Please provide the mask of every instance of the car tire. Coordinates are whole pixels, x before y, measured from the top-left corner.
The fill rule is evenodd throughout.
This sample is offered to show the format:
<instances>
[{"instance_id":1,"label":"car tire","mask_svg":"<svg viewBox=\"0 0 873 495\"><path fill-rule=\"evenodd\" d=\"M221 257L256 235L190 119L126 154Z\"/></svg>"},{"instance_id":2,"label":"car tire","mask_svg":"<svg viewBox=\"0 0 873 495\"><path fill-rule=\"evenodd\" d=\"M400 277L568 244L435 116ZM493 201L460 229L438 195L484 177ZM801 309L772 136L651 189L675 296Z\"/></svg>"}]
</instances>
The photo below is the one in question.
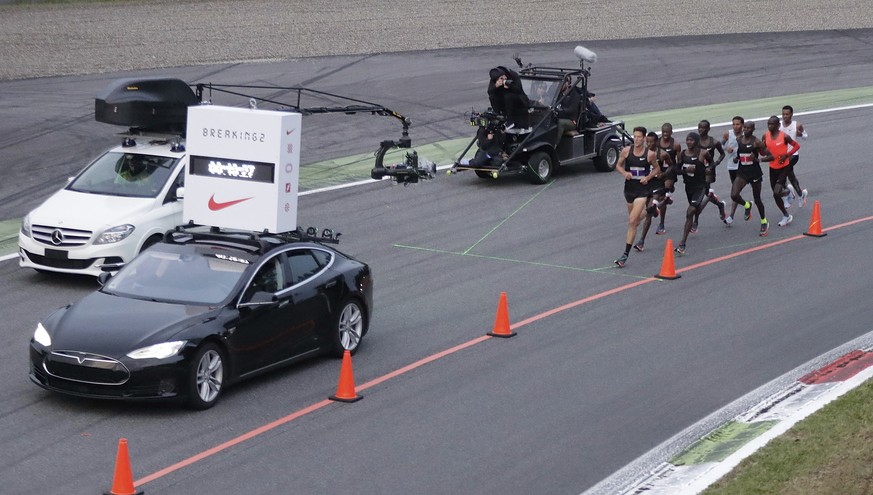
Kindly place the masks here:
<instances>
[{"instance_id":1,"label":"car tire","mask_svg":"<svg viewBox=\"0 0 873 495\"><path fill-rule=\"evenodd\" d=\"M551 178L554 171L554 165L551 157L548 153L540 151L532 154L528 160L529 170L531 177L531 182L535 184L546 184Z\"/></svg>"},{"instance_id":2,"label":"car tire","mask_svg":"<svg viewBox=\"0 0 873 495\"><path fill-rule=\"evenodd\" d=\"M333 351L333 355L341 358L346 350L350 351L351 355L355 353L360 345L361 340L367 328L366 318L361 304L357 299L351 298L346 300L339 306L340 310L335 317L332 325L330 338L332 339Z\"/></svg>"},{"instance_id":3,"label":"car tire","mask_svg":"<svg viewBox=\"0 0 873 495\"><path fill-rule=\"evenodd\" d=\"M188 379L188 404L192 409L203 410L210 408L217 402L224 388L225 368L225 362L223 354L218 345L210 342L203 345L198 349L191 361Z\"/></svg>"},{"instance_id":4,"label":"car tire","mask_svg":"<svg viewBox=\"0 0 873 495\"><path fill-rule=\"evenodd\" d=\"M594 160L594 165L596 170L602 172L609 172L614 171L621 151L621 146L617 141L611 140L606 140L601 146L600 152Z\"/></svg>"}]
</instances>

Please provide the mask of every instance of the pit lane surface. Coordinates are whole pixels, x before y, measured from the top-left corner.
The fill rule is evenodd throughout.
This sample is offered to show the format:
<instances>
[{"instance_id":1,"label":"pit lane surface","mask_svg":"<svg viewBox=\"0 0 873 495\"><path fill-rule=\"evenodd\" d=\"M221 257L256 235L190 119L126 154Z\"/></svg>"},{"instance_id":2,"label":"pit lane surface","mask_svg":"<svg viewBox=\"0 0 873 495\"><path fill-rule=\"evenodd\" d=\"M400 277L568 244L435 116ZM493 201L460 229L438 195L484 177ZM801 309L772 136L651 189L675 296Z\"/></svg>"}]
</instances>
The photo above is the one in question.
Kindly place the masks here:
<instances>
[{"instance_id":1,"label":"pit lane surface","mask_svg":"<svg viewBox=\"0 0 873 495\"><path fill-rule=\"evenodd\" d=\"M484 341L364 391L365 399L353 405L331 405L142 486L149 493L265 493L279 489L301 493L579 493L684 428L749 391L868 330L870 211L866 198L867 131L870 109L798 117L813 135L803 148L798 177L821 204L825 227L866 219L831 231L825 239L794 238L808 227L811 203L786 230L775 226L778 216L770 198L764 198L773 226L769 238L758 239L753 221L726 230L709 208L678 269L780 239L788 242L691 270L676 282L650 282L525 324L514 339ZM380 184L301 197L301 222L344 232L341 249L372 264L376 278L376 311L369 336L355 359L356 382L363 383L490 331L499 293L506 290L513 322L652 276L660 268L664 239L652 235L645 253L633 253L625 271L610 265L622 249L625 217L620 178L581 166L564 170L554 183L535 187L522 180L481 181L469 173L408 188ZM26 380L26 343L38 318L93 289L93 281L67 277L42 277L4 261L0 266L5 288L0 299L4 319L0 365L7 398L0 407L4 492L59 491L89 493L109 487L118 437L129 438L135 480L322 400L336 389L338 361L315 360L231 389L215 409L201 414L159 405L103 403L62 398L42 392ZM871 79L870 31L751 37L681 38L591 44L601 57L591 82L605 111L622 114L858 86ZM356 91L414 118L413 143L470 132L462 113L484 104L484 75L492 65L510 63L505 49L479 49L373 56L364 64L347 57L313 60L305 69L289 64L183 69L180 77L299 83L295 73L335 73L323 82L343 94ZM2 123L6 154L31 157L36 147L46 153L26 195L3 190L5 215L19 215L50 192L47 180L65 176L112 139L95 145L89 132L105 137L105 126L90 123L92 94L114 75L2 83L4 96L17 94L23 107L39 107L41 117ZM303 150L368 144L384 137L375 127L312 120ZM525 47L525 60L565 64L573 45ZM813 59L796 45L839 51L852 65ZM667 218L671 238L678 239L682 194ZM785 57L779 62L751 57L763 43ZM44 101L65 102L71 112L59 117ZM717 70L699 70L716 57L725 64ZM48 119L53 132L31 137ZM727 188L723 172L717 184L723 196ZM639 73L653 64L666 68ZM388 121L389 138L398 130Z\"/></svg>"}]
</instances>

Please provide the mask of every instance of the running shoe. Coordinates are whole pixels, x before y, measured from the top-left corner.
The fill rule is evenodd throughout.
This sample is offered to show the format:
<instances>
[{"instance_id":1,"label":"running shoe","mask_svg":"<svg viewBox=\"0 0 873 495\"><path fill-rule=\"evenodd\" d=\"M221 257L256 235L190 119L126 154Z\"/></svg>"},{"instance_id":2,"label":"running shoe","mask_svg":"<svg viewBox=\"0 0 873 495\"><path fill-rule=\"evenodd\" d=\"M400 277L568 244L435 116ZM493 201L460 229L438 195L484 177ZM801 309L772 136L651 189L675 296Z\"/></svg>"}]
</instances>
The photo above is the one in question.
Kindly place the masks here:
<instances>
[{"instance_id":1,"label":"running shoe","mask_svg":"<svg viewBox=\"0 0 873 495\"><path fill-rule=\"evenodd\" d=\"M718 201L717 205L719 212L720 220L727 224L726 217L726 205L725 201Z\"/></svg>"},{"instance_id":2,"label":"running shoe","mask_svg":"<svg viewBox=\"0 0 873 495\"><path fill-rule=\"evenodd\" d=\"M646 211L648 215L654 217L652 218L657 218L659 215L659 210L657 204L653 204L646 208Z\"/></svg>"},{"instance_id":3,"label":"running shoe","mask_svg":"<svg viewBox=\"0 0 873 495\"><path fill-rule=\"evenodd\" d=\"M731 227L733 220L732 216L729 215L725 217L724 222L725 223L727 227Z\"/></svg>"},{"instance_id":4,"label":"running shoe","mask_svg":"<svg viewBox=\"0 0 873 495\"><path fill-rule=\"evenodd\" d=\"M792 185L788 184L787 188L789 193L783 196L783 204L786 209L791 207L794 200L797 196Z\"/></svg>"},{"instance_id":5,"label":"running shoe","mask_svg":"<svg viewBox=\"0 0 873 495\"><path fill-rule=\"evenodd\" d=\"M790 213L788 216L784 216L777 225L781 227L783 227L788 225L793 221L793 217Z\"/></svg>"},{"instance_id":6,"label":"running shoe","mask_svg":"<svg viewBox=\"0 0 873 495\"><path fill-rule=\"evenodd\" d=\"M806 205L807 201L808 194L808 190L803 188L800 197L800 203L799 207L802 208Z\"/></svg>"},{"instance_id":7,"label":"running shoe","mask_svg":"<svg viewBox=\"0 0 873 495\"><path fill-rule=\"evenodd\" d=\"M667 231L666 230L664 225L662 224L658 226L655 233L658 235L666 234Z\"/></svg>"},{"instance_id":8,"label":"running shoe","mask_svg":"<svg viewBox=\"0 0 873 495\"><path fill-rule=\"evenodd\" d=\"M698 224L697 222L693 222L690 231L690 233L693 234L697 233L698 229Z\"/></svg>"},{"instance_id":9,"label":"running shoe","mask_svg":"<svg viewBox=\"0 0 873 495\"><path fill-rule=\"evenodd\" d=\"M747 201L744 205L744 220L746 221L750 220L751 216L751 203Z\"/></svg>"},{"instance_id":10,"label":"running shoe","mask_svg":"<svg viewBox=\"0 0 873 495\"><path fill-rule=\"evenodd\" d=\"M626 262L628 259L628 255L626 254L621 254L623 255L614 261L614 262L619 268L623 268L625 266Z\"/></svg>"},{"instance_id":11,"label":"running shoe","mask_svg":"<svg viewBox=\"0 0 873 495\"><path fill-rule=\"evenodd\" d=\"M633 246L634 249L639 252L643 252L645 248L644 245L644 241L641 240Z\"/></svg>"},{"instance_id":12,"label":"running shoe","mask_svg":"<svg viewBox=\"0 0 873 495\"><path fill-rule=\"evenodd\" d=\"M680 243L675 249L675 252L678 254L683 255L686 251L686 246L684 243Z\"/></svg>"},{"instance_id":13,"label":"running shoe","mask_svg":"<svg viewBox=\"0 0 873 495\"><path fill-rule=\"evenodd\" d=\"M759 235L763 237L768 235L768 231L769 223L765 218L761 222L761 226Z\"/></svg>"}]
</instances>

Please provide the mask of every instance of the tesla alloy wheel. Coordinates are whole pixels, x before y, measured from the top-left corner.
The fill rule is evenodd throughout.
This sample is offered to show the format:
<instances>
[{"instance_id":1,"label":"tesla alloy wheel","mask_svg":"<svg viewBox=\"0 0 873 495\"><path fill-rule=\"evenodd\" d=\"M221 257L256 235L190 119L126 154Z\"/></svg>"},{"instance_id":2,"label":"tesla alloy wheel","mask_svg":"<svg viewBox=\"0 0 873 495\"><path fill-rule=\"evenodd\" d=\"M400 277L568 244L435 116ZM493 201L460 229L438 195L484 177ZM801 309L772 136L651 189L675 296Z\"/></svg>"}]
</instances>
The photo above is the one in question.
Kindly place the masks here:
<instances>
[{"instance_id":1,"label":"tesla alloy wheel","mask_svg":"<svg viewBox=\"0 0 873 495\"><path fill-rule=\"evenodd\" d=\"M212 407L217 401L223 389L224 367L223 358L219 347L212 343L207 343L200 348L193 359L189 381L189 404L196 409L206 409Z\"/></svg>"},{"instance_id":2,"label":"tesla alloy wheel","mask_svg":"<svg viewBox=\"0 0 873 495\"><path fill-rule=\"evenodd\" d=\"M365 320L364 313L360 304L356 299L349 299L340 306L341 310L336 317L333 332L335 354L340 358L345 350L347 350L354 354L359 345L365 329Z\"/></svg>"}]
</instances>

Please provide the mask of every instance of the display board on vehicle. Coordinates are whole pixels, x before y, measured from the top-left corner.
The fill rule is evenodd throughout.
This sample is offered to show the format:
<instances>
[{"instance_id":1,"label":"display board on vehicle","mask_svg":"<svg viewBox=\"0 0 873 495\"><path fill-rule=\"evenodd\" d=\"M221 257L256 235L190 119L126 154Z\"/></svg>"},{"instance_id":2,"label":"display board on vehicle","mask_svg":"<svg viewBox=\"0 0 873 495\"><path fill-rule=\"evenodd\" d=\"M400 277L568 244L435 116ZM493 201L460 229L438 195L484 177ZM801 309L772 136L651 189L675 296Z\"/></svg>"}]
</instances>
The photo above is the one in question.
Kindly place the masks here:
<instances>
[{"instance_id":1,"label":"display board on vehicle","mask_svg":"<svg viewBox=\"0 0 873 495\"><path fill-rule=\"evenodd\" d=\"M299 113L205 105L189 107L187 125L187 142L190 159L185 178L186 192L183 214L184 222L253 231L286 232L297 228L297 204L300 157L300 142L302 119Z\"/></svg>"}]
</instances>

